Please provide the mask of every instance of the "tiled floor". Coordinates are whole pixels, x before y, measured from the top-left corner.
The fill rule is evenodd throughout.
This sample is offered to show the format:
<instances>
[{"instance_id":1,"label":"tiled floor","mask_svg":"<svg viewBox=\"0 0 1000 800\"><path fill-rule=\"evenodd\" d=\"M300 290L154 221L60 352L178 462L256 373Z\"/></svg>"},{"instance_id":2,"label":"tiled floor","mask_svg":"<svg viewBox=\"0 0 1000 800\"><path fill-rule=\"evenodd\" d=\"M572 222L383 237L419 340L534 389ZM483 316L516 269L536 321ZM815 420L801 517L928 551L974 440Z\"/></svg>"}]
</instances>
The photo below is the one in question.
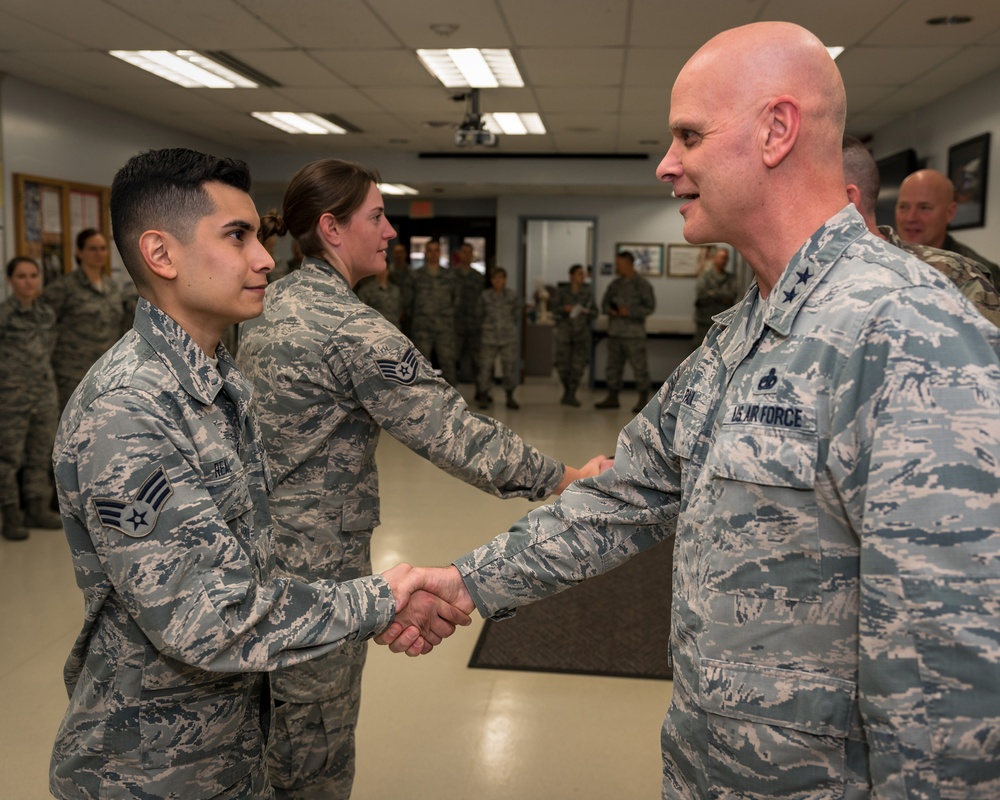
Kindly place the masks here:
<instances>
[{"instance_id":1,"label":"tiled floor","mask_svg":"<svg viewBox=\"0 0 1000 800\"><path fill-rule=\"evenodd\" d=\"M366 669L358 737L358 768L354 800L425 800L493 800L658 798L660 780L659 725L670 699L670 682L467 669L467 663L482 624L477 615L471 629L463 629L428 656L412 660L372 646ZM66 704L60 669L79 628L82 606L62 533L34 530L28 542L0 542L0 709L0 799L35 800L47 797L48 758L52 740ZM378 451L383 500L382 523L374 538L375 569L384 569L402 560L417 564L444 564L507 527L531 507L525 500L501 501L474 490L426 463L385 435ZM560 388L554 380L533 379L517 393L523 409L509 412L500 403L493 413L545 452L577 466L598 452L612 452L619 428L630 419L631 394L620 411L594 411L591 403L603 395L582 393L583 408L558 406Z\"/></svg>"}]
</instances>

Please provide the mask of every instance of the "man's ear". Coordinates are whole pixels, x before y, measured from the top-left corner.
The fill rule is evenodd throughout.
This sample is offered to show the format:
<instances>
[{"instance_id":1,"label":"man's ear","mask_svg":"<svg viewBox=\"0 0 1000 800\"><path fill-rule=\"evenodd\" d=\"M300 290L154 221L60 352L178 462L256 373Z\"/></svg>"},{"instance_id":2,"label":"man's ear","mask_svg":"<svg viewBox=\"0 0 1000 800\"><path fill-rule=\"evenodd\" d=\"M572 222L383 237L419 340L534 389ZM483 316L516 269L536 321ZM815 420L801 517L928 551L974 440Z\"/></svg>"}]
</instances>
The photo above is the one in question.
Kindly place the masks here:
<instances>
[{"instance_id":1,"label":"man's ear","mask_svg":"<svg viewBox=\"0 0 1000 800\"><path fill-rule=\"evenodd\" d=\"M860 196L860 191L856 185L852 183L848 183L846 186L847 200L860 210L861 206Z\"/></svg>"},{"instance_id":2,"label":"man's ear","mask_svg":"<svg viewBox=\"0 0 1000 800\"><path fill-rule=\"evenodd\" d=\"M771 101L768 105L765 118L766 134L763 147L763 157L765 165L769 168L776 168L793 149L798 137L801 121L801 109L798 101L790 96L781 96Z\"/></svg>"},{"instance_id":3,"label":"man's ear","mask_svg":"<svg viewBox=\"0 0 1000 800\"><path fill-rule=\"evenodd\" d=\"M139 250L149 270L155 275L166 280L174 280L177 276L177 270L173 255L173 244L177 241L164 232L154 230L144 231L139 240Z\"/></svg>"}]
</instances>

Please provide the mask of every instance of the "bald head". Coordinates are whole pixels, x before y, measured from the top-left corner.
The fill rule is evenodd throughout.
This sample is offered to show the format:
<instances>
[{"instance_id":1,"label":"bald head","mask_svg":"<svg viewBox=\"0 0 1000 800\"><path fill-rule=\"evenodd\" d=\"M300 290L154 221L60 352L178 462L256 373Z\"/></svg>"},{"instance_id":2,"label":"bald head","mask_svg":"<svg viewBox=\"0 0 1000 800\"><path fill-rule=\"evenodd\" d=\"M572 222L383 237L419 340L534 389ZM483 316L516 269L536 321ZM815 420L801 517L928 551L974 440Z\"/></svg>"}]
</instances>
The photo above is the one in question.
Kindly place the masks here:
<instances>
[{"instance_id":1,"label":"bald head","mask_svg":"<svg viewBox=\"0 0 1000 800\"><path fill-rule=\"evenodd\" d=\"M681 70L671 95L670 124L674 143L656 171L659 178L674 184L674 195L688 201L680 209L685 218L684 236L693 243L722 241L736 246L753 265L757 247L772 251L763 256L783 265L803 240L845 205L841 150L847 100L839 71L820 40L801 26L782 22L764 22L724 31L702 46ZM779 228L787 241L765 241Z\"/></svg>"},{"instance_id":2,"label":"bald head","mask_svg":"<svg viewBox=\"0 0 1000 800\"><path fill-rule=\"evenodd\" d=\"M828 149L839 150L846 117L846 95L840 73L822 42L812 33L798 25L782 22L761 22L723 31L700 48L680 73L678 83L689 73L708 72L730 102L742 105L748 112L758 113L768 104L783 96L793 97L803 111L803 134L811 141L818 138L824 141Z\"/></svg>"},{"instance_id":3,"label":"bald head","mask_svg":"<svg viewBox=\"0 0 1000 800\"><path fill-rule=\"evenodd\" d=\"M905 241L941 248L947 234L947 228L956 213L953 184L947 176L935 170L923 169L909 175L900 186L896 209L896 227L901 238Z\"/></svg>"}]
</instances>

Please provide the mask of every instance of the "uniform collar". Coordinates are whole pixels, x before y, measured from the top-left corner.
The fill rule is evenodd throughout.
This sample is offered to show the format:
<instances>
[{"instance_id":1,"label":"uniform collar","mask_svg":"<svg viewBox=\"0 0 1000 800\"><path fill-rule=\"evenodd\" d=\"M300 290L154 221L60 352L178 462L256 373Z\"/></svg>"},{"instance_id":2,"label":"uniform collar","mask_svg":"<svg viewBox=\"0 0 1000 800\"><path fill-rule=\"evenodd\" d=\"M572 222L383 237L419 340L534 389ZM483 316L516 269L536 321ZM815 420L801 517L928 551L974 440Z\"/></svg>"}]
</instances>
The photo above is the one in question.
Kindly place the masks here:
<instances>
[{"instance_id":1,"label":"uniform collar","mask_svg":"<svg viewBox=\"0 0 1000 800\"><path fill-rule=\"evenodd\" d=\"M348 289L352 288L346 278L326 260L313 257L305 257L302 263L302 269L311 269L325 275L335 276Z\"/></svg>"},{"instance_id":2,"label":"uniform collar","mask_svg":"<svg viewBox=\"0 0 1000 800\"><path fill-rule=\"evenodd\" d=\"M219 363L216 369L202 349L179 324L157 307L152 306L146 299L139 299L134 325L136 332L148 343L185 391L204 405L212 404L224 388L240 409L241 417L249 406L252 390L238 370L231 356L221 343L216 352Z\"/></svg>"},{"instance_id":3,"label":"uniform collar","mask_svg":"<svg viewBox=\"0 0 1000 800\"><path fill-rule=\"evenodd\" d=\"M841 257L846 248L868 232L863 219L852 205L848 205L825 223L806 241L792 258L764 303L764 324L783 335L789 333L799 310L832 267Z\"/></svg>"}]
</instances>

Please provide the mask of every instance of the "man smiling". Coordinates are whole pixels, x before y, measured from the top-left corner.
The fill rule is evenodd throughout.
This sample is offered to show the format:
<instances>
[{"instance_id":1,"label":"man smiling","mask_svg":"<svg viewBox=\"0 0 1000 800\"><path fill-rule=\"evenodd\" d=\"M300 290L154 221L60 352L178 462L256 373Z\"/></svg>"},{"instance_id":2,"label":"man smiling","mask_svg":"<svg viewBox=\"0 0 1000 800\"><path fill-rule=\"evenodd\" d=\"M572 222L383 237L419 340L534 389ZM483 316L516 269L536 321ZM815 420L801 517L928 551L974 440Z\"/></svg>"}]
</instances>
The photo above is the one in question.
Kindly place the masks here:
<instances>
[{"instance_id":1,"label":"man smiling","mask_svg":"<svg viewBox=\"0 0 1000 800\"><path fill-rule=\"evenodd\" d=\"M995 639L1000 572L1000 334L936 272L869 233L859 213L846 203L841 148L847 101L839 72L818 38L796 25L768 21L723 32L699 49L680 72L671 95L672 144L656 173L681 198L685 237L692 243L724 242L738 249L754 270L755 281L742 301L718 318L701 345L622 432L612 469L571 485L555 505L535 509L512 529L438 572L434 591L489 618L507 616L514 608L598 575L672 536L674 568L670 647L675 671L672 703L662 726L663 797L675 800L729 797L750 799L996 797L1000 768L1000 666ZM406 620L404 616L376 640L389 643Z\"/></svg>"},{"instance_id":2,"label":"man smiling","mask_svg":"<svg viewBox=\"0 0 1000 800\"><path fill-rule=\"evenodd\" d=\"M346 641L362 640L387 626L415 588L415 572L405 565L356 581L306 583L276 575L266 491L269 478L249 387L219 340L226 327L261 313L267 274L274 263L255 235L259 223L245 163L185 150L161 150L136 155L116 175L110 196L115 241L141 296L133 328L97 362L71 397L61 424L53 455L61 512L85 606L85 622L64 670L70 702L52 753L50 789L58 798L272 798L264 761L271 706L267 672L328 653ZM451 621L436 626L432 644L455 629ZM455 623L467 619L442 607ZM431 601L423 592L411 602Z\"/></svg>"}]
</instances>

